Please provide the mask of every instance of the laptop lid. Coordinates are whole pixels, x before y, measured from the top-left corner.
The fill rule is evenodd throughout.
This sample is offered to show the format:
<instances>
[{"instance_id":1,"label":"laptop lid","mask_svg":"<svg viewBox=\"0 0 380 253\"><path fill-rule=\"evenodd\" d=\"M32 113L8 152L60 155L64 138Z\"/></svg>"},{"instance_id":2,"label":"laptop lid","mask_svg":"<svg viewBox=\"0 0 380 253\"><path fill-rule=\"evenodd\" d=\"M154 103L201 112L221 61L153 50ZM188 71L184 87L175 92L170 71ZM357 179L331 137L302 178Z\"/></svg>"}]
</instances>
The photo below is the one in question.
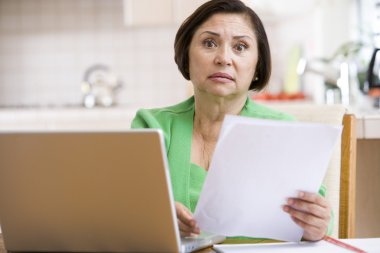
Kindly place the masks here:
<instances>
[{"instance_id":1,"label":"laptop lid","mask_svg":"<svg viewBox=\"0 0 380 253\"><path fill-rule=\"evenodd\" d=\"M0 133L0 220L5 246L8 251L44 251L109 252L180 252L180 238L177 224L165 150L162 133L158 130L129 130L124 132L28 132Z\"/></svg>"}]
</instances>

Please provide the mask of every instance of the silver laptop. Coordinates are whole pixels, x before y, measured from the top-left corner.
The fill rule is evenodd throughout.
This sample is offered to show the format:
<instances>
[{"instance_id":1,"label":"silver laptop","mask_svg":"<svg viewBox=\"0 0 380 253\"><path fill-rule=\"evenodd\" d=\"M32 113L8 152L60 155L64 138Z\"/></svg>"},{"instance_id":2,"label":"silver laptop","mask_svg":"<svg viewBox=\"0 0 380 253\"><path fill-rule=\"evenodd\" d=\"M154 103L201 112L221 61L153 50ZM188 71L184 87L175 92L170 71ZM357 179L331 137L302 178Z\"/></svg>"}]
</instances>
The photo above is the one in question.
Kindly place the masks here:
<instances>
[{"instance_id":1,"label":"silver laptop","mask_svg":"<svg viewBox=\"0 0 380 253\"><path fill-rule=\"evenodd\" d=\"M223 241L223 236L204 234L195 238L181 240L178 228L163 137L159 130L130 130L123 132L28 132L0 133L0 220L5 246L8 251L81 252L190 252Z\"/></svg>"}]
</instances>

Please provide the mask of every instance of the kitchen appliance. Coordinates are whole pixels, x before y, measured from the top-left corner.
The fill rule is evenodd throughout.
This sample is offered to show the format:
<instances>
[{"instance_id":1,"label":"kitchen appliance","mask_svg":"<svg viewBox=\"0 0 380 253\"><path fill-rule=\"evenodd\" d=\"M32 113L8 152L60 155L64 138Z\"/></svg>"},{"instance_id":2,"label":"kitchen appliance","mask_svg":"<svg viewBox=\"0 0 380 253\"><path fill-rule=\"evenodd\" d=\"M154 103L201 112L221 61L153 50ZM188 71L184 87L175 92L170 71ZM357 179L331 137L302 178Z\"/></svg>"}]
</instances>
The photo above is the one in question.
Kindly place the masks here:
<instances>
[{"instance_id":1,"label":"kitchen appliance","mask_svg":"<svg viewBox=\"0 0 380 253\"><path fill-rule=\"evenodd\" d=\"M367 74L367 79L368 95L374 99L374 105L376 108L380 108L380 1L375 1L375 16L373 32L374 46L374 50L370 62Z\"/></svg>"},{"instance_id":2,"label":"kitchen appliance","mask_svg":"<svg viewBox=\"0 0 380 253\"><path fill-rule=\"evenodd\" d=\"M111 106L115 104L115 100L116 92L122 87L122 83L117 77L110 69L108 66L100 64L95 64L87 69L84 76L82 84L83 101L84 107L91 108L97 105L107 107Z\"/></svg>"},{"instance_id":3,"label":"kitchen appliance","mask_svg":"<svg viewBox=\"0 0 380 253\"><path fill-rule=\"evenodd\" d=\"M368 71L367 75L368 87L368 95L374 98L374 105L376 108L380 108L380 48L375 48L370 62Z\"/></svg>"},{"instance_id":4,"label":"kitchen appliance","mask_svg":"<svg viewBox=\"0 0 380 253\"><path fill-rule=\"evenodd\" d=\"M359 87L357 75L357 67L355 63L352 59L361 46L361 43L349 42L340 46L330 58L315 58L308 60L305 58L300 58L297 67L297 74L300 76L301 86L303 82L303 77L307 72L319 75L323 78L324 86L324 99L326 104L342 104L346 106L351 105L355 103L356 90Z\"/></svg>"}]
</instances>

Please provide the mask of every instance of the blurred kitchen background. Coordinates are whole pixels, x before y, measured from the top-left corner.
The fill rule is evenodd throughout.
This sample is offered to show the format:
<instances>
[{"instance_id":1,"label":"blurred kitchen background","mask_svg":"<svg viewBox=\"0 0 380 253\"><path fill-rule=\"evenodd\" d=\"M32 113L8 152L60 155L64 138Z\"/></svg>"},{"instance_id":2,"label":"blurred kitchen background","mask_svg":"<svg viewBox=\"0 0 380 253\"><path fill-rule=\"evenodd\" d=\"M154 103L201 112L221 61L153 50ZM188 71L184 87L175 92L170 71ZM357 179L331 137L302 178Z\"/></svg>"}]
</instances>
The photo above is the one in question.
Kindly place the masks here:
<instances>
[{"instance_id":1,"label":"blurred kitchen background","mask_svg":"<svg viewBox=\"0 0 380 253\"><path fill-rule=\"evenodd\" d=\"M31 129L55 130L60 129L128 129L138 107L158 107L177 103L191 95L191 84L181 76L174 62L173 44L176 31L181 23L203 0L0 0L0 131ZM380 89L380 53L374 49L379 48L380 24L380 0L244 0L262 17L271 45L273 64L273 74L267 89L258 94L251 94L257 101L265 103L286 103L345 104L357 117L358 151L357 200L357 237L380 237L380 112L379 107ZM370 72L371 82L368 77L371 59L374 63Z\"/></svg>"},{"instance_id":2,"label":"blurred kitchen background","mask_svg":"<svg viewBox=\"0 0 380 253\"><path fill-rule=\"evenodd\" d=\"M180 24L203 0L49 0L0 0L0 107L67 107L87 105L87 107L116 105L136 108L160 106L176 103L189 95L189 84L179 73L173 59L173 42L176 31ZM376 30L376 4L376 0L294 0L286 1L264 0L247 0L246 3L253 7L264 21L271 45L273 62L273 75L264 96L256 97L266 99L299 99L304 97L309 101L317 103L341 103L340 93L327 97L325 82L330 80L333 89L340 76L340 63L345 62L350 64L351 73L349 77L351 103L367 103L365 93L359 91L360 81L364 82L365 76L374 46L373 40ZM83 84L88 79L92 79L89 85Z\"/></svg>"}]
</instances>

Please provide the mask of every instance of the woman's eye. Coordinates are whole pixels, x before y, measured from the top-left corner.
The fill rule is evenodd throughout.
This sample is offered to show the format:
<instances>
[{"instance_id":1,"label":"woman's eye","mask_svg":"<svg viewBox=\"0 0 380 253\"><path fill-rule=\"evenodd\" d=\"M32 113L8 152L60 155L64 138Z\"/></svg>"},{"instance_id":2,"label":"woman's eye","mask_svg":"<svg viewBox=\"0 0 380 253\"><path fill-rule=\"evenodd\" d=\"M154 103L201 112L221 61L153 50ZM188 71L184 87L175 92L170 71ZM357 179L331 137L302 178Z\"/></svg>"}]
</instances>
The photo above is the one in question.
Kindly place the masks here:
<instances>
[{"instance_id":1,"label":"woman's eye","mask_svg":"<svg viewBox=\"0 0 380 253\"><path fill-rule=\"evenodd\" d=\"M212 48L217 46L216 45L215 41L210 39L207 39L203 41L203 45L208 48Z\"/></svg>"},{"instance_id":2,"label":"woman's eye","mask_svg":"<svg viewBox=\"0 0 380 253\"><path fill-rule=\"evenodd\" d=\"M242 52L248 48L249 47L245 44L243 43L239 43L235 46L235 50L239 52Z\"/></svg>"}]
</instances>

